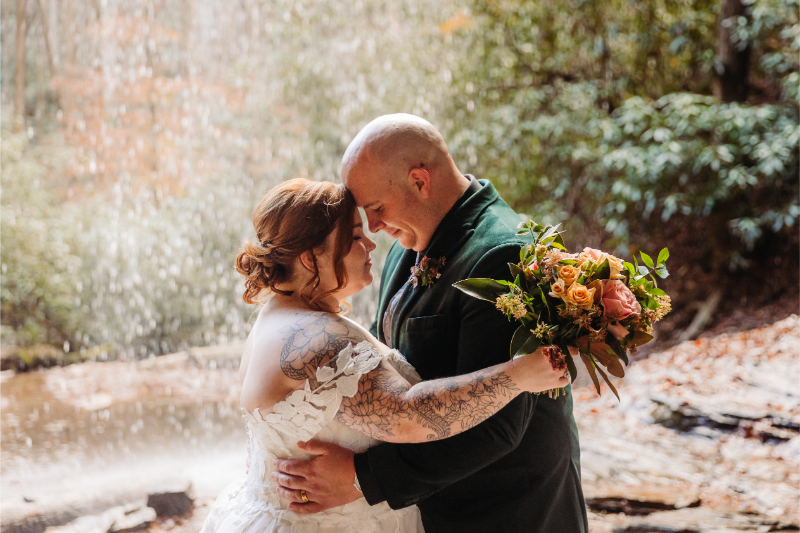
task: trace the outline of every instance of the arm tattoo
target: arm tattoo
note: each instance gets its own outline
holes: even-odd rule
[[[383,363],[377,369],[363,377],[359,384],[359,392],[352,398],[343,398],[337,418],[341,423],[376,439],[387,440],[395,435],[395,430],[399,425],[416,426],[429,430],[426,440],[438,440],[471,428],[493,415],[515,397],[519,389],[508,375],[499,370],[487,369],[465,375],[424,382],[412,387],[396,373],[386,369]]]
[[[416,435],[413,440],[438,440],[471,428],[493,415],[515,397],[519,390],[511,377],[501,370],[491,368],[464,375],[423,382],[413,387],[392,368],[383,361],[376,369],[361,377],[357,393],[351,398],[344,398],[336,416],[339,422],[364,434],[380,440],[391,440],[397,433],[410,428]],[[320,313],[298,312],[294,324],[284,327],[281,331],[284,343],[280,355],[280,365],[284,374],[295,381],[308,380],[312,390],[320,386],[315,377],[318,367],[334,365],[339,353],[351,343],[355,345],[364,339],[362,333],[340,318]]]
[[[280,363],[283,373],[288,377],[295,380],[309,380],[310,387],[315,388],[319,385],[316,380],[316,371],[318,367],[327,366],[334,362],[339,352],[345,348],[350,343],[356,344],[363,339],[354,328],[349,327],[343,320],[327,315],[302,312],[296,314],[297,319],[294,325],[284,327],[281,331],[285,342],[280,354]]]

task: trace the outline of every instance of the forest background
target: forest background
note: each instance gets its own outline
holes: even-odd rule
[[[663,285],[673,297],[674,312],[656,331],[662,342],[690,339],[729,317],[753,317],[766,306],[785,316],[798,310],[799,143],[798,106],[800,35],[799,0],[466,0],[454,2],[424,0],[236,0],[2,0],[2,334],[3,355],[16,354],[23,362],[146,357],[245,338],[254,308],[241,302],[241,282],[232,265],[242,239],[252,237],[251,212],[263,193],[281,181],[297,176],[337,180],[340,157],[356,132],[377,115],[404,111],[425,117],[442,131],[460,171],[491,180],[514,209],[541,222],[562,223],[568,248],[602,247],[628,259],[639,250],[652,254],[668,245],[672,275]],[[354,298],[352,316],[367,323],[375,312],[377,283]],[[376,275],[390,243],[380,237]]]

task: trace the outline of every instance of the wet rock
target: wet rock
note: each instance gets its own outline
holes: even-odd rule
[[[613,527],[613,533],[682,533],[686,532],[697,533],[732,533],[742,531],[758,532],[765,533],[775,531],[798,531],[797,525],[785,520],[754,514],[739,513],[731,511],[722,511],[699,508],[653,513],[644,518],[633,519],[627,524]]]
[[[82,516],[66,524],[47,528],[44,533],[131,533],[146,529],[155,518],[155,511],[140,504],[132,504],[124,506],[117,506],[98,514]]]
[[[701,531],[696,529],[691,529],[677,528],[666,526],[635,525],[631,526],[617,527],[613,528],[613,533],[701,533]]]
[[[108,529],[106,533],[132,533],[149,528],[150,524],[156,519],[157,515],[156,511],[151,507],[141,507],[128,510],[121,515],[117,517]]]
[[[147,502],[147,506],[154,509],[158,517],[168,517],[185,515],[191,511],[194,507],[194,500],[192,494],[190,481],[165,485],[154,488],[149,491]]]
[[[117,517],[131,507],[140,508],[144,505],[143,491],[125,489],[117,492],[108,490],[101,492],[88,491],[59,495],[49,495],[26,501],[21,498],[17,500],[4,500],[0,506],[0,532],[5,533],[41,533],[45,531],[59,533],[92,533],[97,530],[105,533]]]

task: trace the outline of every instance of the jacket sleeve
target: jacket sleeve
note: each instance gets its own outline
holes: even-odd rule
[[[371,505],[386,500],[392,508],[397,509],[415,504],[451,484],[472,475],[515,449],[521,441],[533,413],[534,397],[524,392],[496,414],[468,431],[443,440],[414,444],[384,443],[356,456],[356,472],[367,500]],[[459,337],[457,373],[464,374],[509,360],[510,340],[517,325],[511,322],[490,303],[459,292],[452,297],[457,298],[461,314]],[[473,268],[470,277],[509,278],[508,262],[518,262],[520,244],[502,246],[489,251]]]

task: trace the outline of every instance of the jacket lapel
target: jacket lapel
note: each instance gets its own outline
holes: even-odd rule
[[[449,212],[437,229],[427,250],[425,256],[436,259],[444,256],[446,262],[444,269],[448,267],[447,262],[466,242],[474,232],[474,226],[481,213],[490,205],[499,199],[499,195],[490,182],[486,180],[479,180],[483,187],[476,192],[454,211]],[[411,289],[412,293],[397,309],[393,317],[394,325],[392,329],[392,346],[399,346],[399,339],[403,329],[402,325],[415,305],[426,292],[435,290],[435,283],[433,287],[419,287]],[[414,264],[413,259],[406,271],[406,280],[410,274],[409,268]],[[384,299],[388,302],[394,292]]]
[[[384,273],[387,277],[387,281],[380,296],[377,318],[378,330],[378,338],[380,341],[390,345],[384,337],[383,326],[383,317],[392,298],[408,280],[411,273],[410,269],[416,263],[416,251],[403,249],[396,242],[395,246],[397,253],[396,258],[387,258],[387,266],[389,267],[384,269]]]

